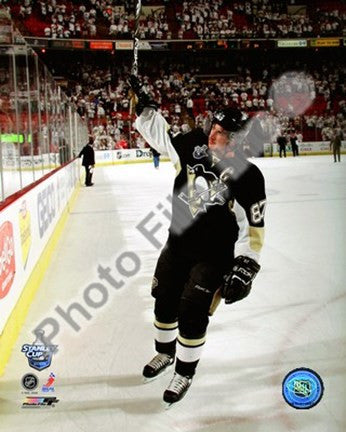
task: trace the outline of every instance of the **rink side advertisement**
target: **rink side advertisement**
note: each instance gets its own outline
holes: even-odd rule
[[[0,335],[24,288],[27,281],[39,259],[75,187],[78,178],[77,173],[77,162],[72,162],[26,193],[0,212],[0,254],[1,258],[0,277]]]

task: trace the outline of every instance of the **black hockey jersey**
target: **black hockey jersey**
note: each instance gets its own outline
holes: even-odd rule
[[[145,109],[140,117],[136,121],[136,127],[151,146],[156,148],[159,152],[169,154],[177,170],[177,174],[174,184],[172,208],[172,219],[169,231],[169,242],[182,250],[185,254],[203,257],[233,257],[233,255],[246,255],[258,261],[264,235],[264,212],[266,199],[263,175],[257,167],[242,157],[237,157],[220,160],[208,149],[208,138],[201,129],[196,129],[184,135],[182,134],[172,137],[167,133],[168,125],[160,114],[151,109]]]

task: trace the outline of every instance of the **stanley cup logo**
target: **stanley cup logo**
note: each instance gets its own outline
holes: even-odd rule
[[[51,364],[52,356],[56,349],[58,345],[47,345],[43,342],[44,338],[44,331],[40,329],[37,333],[37,338],[33,344],[23,344],[21,351],[24,352],[28,360],[29,366],[39,371],[48,368]]]

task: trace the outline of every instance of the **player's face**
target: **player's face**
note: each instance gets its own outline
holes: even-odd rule
[[[215,123],[212,127],[211,132],[210,130],[208,141],[208,145],[209,149],[218,153],[224,154],[226,150],[233,147],[234,143],[232,139],[230,139],[230,132],[225,130],[221,125]]]

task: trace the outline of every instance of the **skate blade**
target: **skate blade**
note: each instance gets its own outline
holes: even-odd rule
[[[143,381],[142,379],[143,384],[146,384],[156,380],[157,379],[167,374],[172,368],[173,364],[172,364],[168,366],[163,370],[163,371],[154,377],[151,378],[143,377]]]
[[[180,399],[174,402],[167,402],[163,400],[162,403],[163,408],[166,410],[168,410],[172,408],[172,406],[177,405],[183,398]]]
[[[171,403],[163,401],[162,403],[163,407],[165,410],[169,410],[174,404],[172,401]]]

